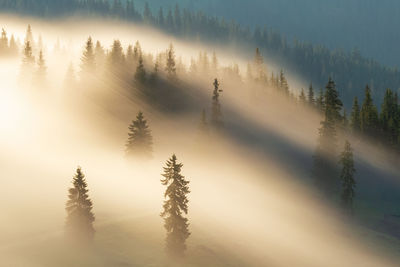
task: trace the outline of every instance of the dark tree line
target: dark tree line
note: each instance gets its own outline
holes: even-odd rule
[[[341,128],[352,133],[359,134],[372,138],[379,144],[387,146],[396,150],[400,150],[400,105],[397,93],[390,89],[386,89],[384,97],[379,109],[374,103],[371,90],[368,85],[365,87],[363,100],[361,103],[358,97],[354,97],[353,103],[349,118],[346,113],[342,110],[343,105],[338,95],[338,92],[332,80],[331,79],[325,91],[321,91],[320,95],[315,99],[312,85],[310,86],[307,101],[308,105],[318,110],[323,113],[327,112],[331,113],[331,109],[335,110],[335,115],[333,119],[337,122],[341,124]],[[304,101],[300,94],[300,102]],[[334,92],[331,90],[333,85],[335,88]]]
[[[227,21],[223,18],[210,16],[200,11],[196,12],[181,8],[177,5],[172,9],[165,10],[161,8],[155,14],[147,3],[142,11],[135,8],[134,1],[114,1],[98,0],[94,1],[82,0],[60,0],[56,1],[38,0],[26,0],[12,1],[0,0],[0,9],[4,11],[23,13],[48,17],[58,17],[64,15],[79,14],[86,15],[115,17],[151,25],[183,38],[194,38],[204,40],[211,40],[224,44],[228,42],[232,44],[250,44],[261,49],[273,58],[282,62],[285,69],[297,73],[309,80],[313,81],[316,86],[321,87],[330,76],[336,80],[346,106],[350,106],[353,95],[362,96],[362,89],[366,82],[370,84],[373,94],[379,101],[383,101],[385,88],[399,89],[400,79],[399,70],[386,67],[373,60],[361,56],[358,50],[347,52],[340,50],[330,50],[325,47],[313,45],[303,42],[297,41],[290,43],[279,33],[266,27],[257,27],[253,30],[242,26],[234,21]]]
[[[1,29],[0,44],[0,57],[14,57],[18,55],[18,53],[19,47],[17,42],[13,35],[9,38],[5,29]]]
[[[313,157],[314,161],[312,175],[315,184],[328,199],[333,199],[340,194],[340,201],[345,211],[353,213],[353,200],[355,196],[355,188],[356,184],[354,175],[355,171],[352,149],[350,143],[346,140],[344,150],[339,156],[339,152],[336,148],[339,146],[338,131],[343,128],[344,122],[344,117],[341,112],[343,104],[339,97],[335,82],[330,78],[326,87],[325,93],[323,97],[323,106],[324,118],[319,129],[319,133],[317,143],[317,147]],[[310,105],[314,102],[310,100]],[[312,90],[312,85],[309,89]]]
[[[180,75],[192,78],[197,77],[203,78],[215,75],[236,80],[241,83],[253,83],[268,88],[273,88],[292,99],[296,99],[282,69],[278,75],[269,74],[263,57],[259,49],[255,50],[254,61],[248,64],[246,76],[240,75],[238,66],[221,67],[218,63],[218,59],[215,53],[210,57],[205,53],[200,52],[197,59],[193,59],[189,68],[185,67],[180,58],[175,55],[174,47],[171,43],[166,51],[155,55],[147,54],[143,52],[139,42],[124,49],[119,40],[115,40],[109,50],[105,49],[99,41],[94,42],[90,36],[86,42],[82,53],[79,75],[83,84],[101,77],[107,76],[116,77],[115,81],[123,81],[141,89],[144,95],[165,105],[173,106],[182,102],[182,91],[178,89]],[[346,112],[342,111],[343,103],[336,85],[330,77],[325,91],[321,89],[317,95],[314,91],[313,84],[309,88],[307,93],[302,89],[297,99],[303,106],[307,105],[314,107],[322,113],[328,112],[326,124],[328,128],[331,120],[341,121],[342,128],[371,137],[386,145],[396,149],[400,149],[400,106],[397,93],[390,89],[386,90],[382,103],[379,109],[374,104],[372,91],[370,87],[366,87],[363,102],[359,102],[359,98],[355,96],[349,119]],[[22,73],[25,78],[31,76],[36,83],[43,83],[46,77],[47,67],[43,52],[34,40],[31,28],[28,24],[22,56]],[[220,97],[219,81],[215,78],[210,121],[210,125],[220,129],[223,125]],[[73,68],[69,67],[65,82],[76,84]],[[34,55],[35,47],[38,54],[36,59]]]

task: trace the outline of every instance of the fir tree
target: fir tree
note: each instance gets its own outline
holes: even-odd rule
[[[283,70],[281,70],[279,80],[279,87],[282,92],[283,92],[287,95],[289,95],[289,86],[285,76]]]
[[[152,158],[152,151],[153,141],[152,137],[151,132],[147,123],[147,120],[145,120],[142,112],[139,112],[136,118],[136,120],[132,121],[131,125],[129,126],[128,141],[126,145],[126,155],[129,157],[136,156],[146,158]]]
[[[47,72],[47,69],[44,57],[42,50],[40,50],[39,55],[37,62],[37,68],[35,76],[36,76],[35,79],[37,83],[43,83],[45,80]]]
[[[255,56],[254,60],[254,64],[256,72],[256,80],[259,81],[265,81],[266,79],[266,73],[264,65],[264,60],[259,48],[256,48]]]
[[[35,64],[35,59],[33,55],[32,47],[29,41],[28,40],[25,44],[24,50],[23,53],[23,64],[27,66],[33,66],[34,62]]]
[[[175,258],[182,258],[186,249],[186,241],[190,235],[188,219],[184,217],[188,212],[188,201],[187,196],[190,192],[188,187],[189,181],[185,180],[185,177],[181,175],[181,171],[183,164],[177,162],[177,158],[174,154],[167,162],[162,175],[165,178],[161,180],[162,185],[166,186],[167,188],[164,195],[165,199],[161,216],[164,220],[164,226],[167,232],[166,243],[166,251],[169,256]]]
[[[159,8],[159,9],[157,21],[159,26],[162,26],[163,27],[165,23],[165,21],[164,12],[162,7]]]
[[[325,116],[333,119],[333,121],[337,122],[342,121],[342,117],[340,113],[343,105],[340,99],[339,98],[339,94],[337,90],[336,91],[336,86],[334,82],[330,77],[328,83],[326,86],[324,101],[325,103]]]
[[[131,45],[129,45],[127,49],[126,56],[126,65],[128,69],[130,72],[134,70],[135,62],[135,60],[133,50],[133,46]]]
[[[3,27],[1,34],[0,41],[0,55],[7,55],[9,51],[8,40],[7,34]]]
[[[133,51],[133,56],[135,61],[137,62],[139,59],[140,55],[142,55],[142,51],[141,46],[138,40],[135,44]]]
[[[175,55],[173,46],[171,43],[170,46],[168,50],[167,51],[167,56],[166,67],[165,69],[167,73],[167,76],[169,80],[174,80],[177,78],[176,71]]]
[[[329,79],[326,89],[324,100],[325,108],[325,116],[324,121],[321,122],[321,127],[319,130],[318,145],[314,157],[314,161],[313,176],[317,186],[329,197],[332,197],[336,192],[338,188],[337,169],[336,163],[337,131],[337,124],[342,120],[342,116],[339,114],[342,107],[342,102],[340,101],[336,87],[332,79]]]
[[[120,41],[118,40],[114,40],[111,50],[109,54],[109,62],[108,60],[109,66],[114,73],[121,73],[124,69],[125,59],[125,55],[124,55],[122,46]]]
[[[36,46],[35,45],[33,37],[31,25],[28,25],[26,33],[26,36],[24,42],[26,42],[24,43],[29,42],[32,47]]]
[[[365,98],[362,106],[360,116],[361,114],[361,131],[365,134],[371,137],[377,137],[377,134],[379,121],[377,109],[373,103],[373,100],[371,95],[371,91],[369,87],[370,86],[366,86],[365,93]]]
[[[92,202],[89,198],[88,194],[87,183],[80,167],[78,167],[75,175],[72,182],[73,183],[73,187],[69,189],[68,202],[67,200],[66,207],[67,215],[65,228],[67,237],[77,241],[90,242],[93,240],[95,232],[93,225],[95,218],[93,212],[92,213],[93,206]]]
[[[102,67],[104,67],[105,63],[106,56],[105,51],[103,47],[100,42],[101,41],[96,41],[96,44],[94,52],[94,60],[96,69],[99,73],[103,70]]]
[[[219,88],[219,83],[217,79],[215,79],[213,84],[214,86],[213,94],[212,99],[212,106],[211,119],[211,123],[216,129],[220,129],[222,128],[224,124],[222,118],[222,110],[221,105],[219,99],[221,90]]]
[[[153,20],[153,16],[150,8],[148,2],[145,2],[144,10],[143,15],[144,22],[148,24],[152,24],[151,23]]]
[[[380,118],[380,122],[382,129],[384,133],[384,137],[387,141],[388,144],[393,145],[397,144],[400,128],[399,107],[397,94],[395,94],[388,88],[385,93],[384,99],[381,110]]]
[[[301,105],[306,106],[307,104],[307,99],[303,88],[302,87],[299,97],[299,101]]]
[[[144,84],[146,80],[146,71],[143,62],[142,54],[141,56],[140,54],[138,64],[136,69],[135,78],[136,81],[141,84]]]
[[[83,76],[87,75],[88,74],[93,74],[95,70],[96,66],[95,57],[92,39],[93,38],[89,37],[86,43],[85,49],[82,55],[81,60],[81,72]]]
[[[352,111],[351,116],[351,127],[353,132],[359,132],[361,129],[361,121],[360,108],[358,103],[358,99],[359,98],[355,97],[353,103]]]
[[[313,107],[315,106],[315,102],[314,91],[313,86],[311,83],[308,90],[308,94],[307,99],[310,106]]]
[[[355,180],[354,175],[356,171],[354,166],[353,153],[350,143],[346,140],[344,151],[342,152],[340,162],[342,166],[341,174],[340,176],[342,184],[341,203],[344,209],[353,215],[353,201],[355,194],[356,181]]]

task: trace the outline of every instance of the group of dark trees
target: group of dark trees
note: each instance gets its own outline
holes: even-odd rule
[[[1,28],[0,47],[0,58],[11,57],[17,56],[19,47],[15,38],[14,37],[12,34],[9,40],[6,30],[3,28],[2,30]]]
[[[400,150],[400,107],[398,94],[390,89],[386,90],[384,98],[379,109],[374,103],[370,87],[367,85],[365,89],[364,97],[361,103],[358,97],[354,97],[351,113],[348,115],[344,109],[342,113],[343,104],[338,96],[337,99],[341,104],[337,106],[337,120],[341,122],[341,128],[349,132],[356,134],[361,134],[366,137],[373,138],[378,144],[387,146],[395,150]],[[300,103],[310,106],[324,113],[329,103],[329,94],[333,85],[333,81],[331,79],[325,91],[321,90],[316,98],[312,84],[309,88],[307,97],[303,90],[298,99]],[[337,90],[334,91],[338,94]]]
[[[343,124],[343,117],[341,114],[342,107],[343,105],[333,80],[329,79],[323,99],[323,104],[324,118],[321,122],[316,150],[313,157],[314,163],[312,175],[316,185],[328,198],[334,198],[340,191],[341,203],[346,211],[353,212],[353,199],[355,195],[355,187],[356,185],[354,176],[355,172],[352,149],[350,143],[346,140],[344,150],[340,156],[340,161],[338,158],[338,153],[337,148],[339,144],[338,136],[339,130]],[[340,173],[338,162],[342,165],[342,170]]]
[[[173,258],[182,258],[186,249],[186,241],[190,235],[188,219],[184,216],[188,214],[188,200],[187,196],[190,192],[188,184],[190,184],[181,173],[183,163],[178,163],[175,153],[166,163],[161,181],[162,185],[166,186],[164,197],[163,211],[160,215],[164,220],[164,224],[167,234],[165,248],[168,255]],[[66,209],[67,215],[65,227],[65,235],[71,241],[86,246],[93,242],[95,234],[94,224],[95,218],[93,210],[93,203],[89,197],[88,185],[80,166],[78,167],[72,182],[73,186],[69,189],[68,200],[66,204]]]
[[[36,84],[42,85],[46,79],[47,69],[46,62],[42,48],[42,42],[36,43],[33,37],[31,25],[28,25],[23,47],[22,54],[22,58],[21,71],[20,76],[21,80],[29,84],[29,83],[33,82]],[[35,58],[35,52],[37,55]],[[18,54],[18,52],[15,53]]]
[[[183,38],[195,38],[199,40],[212,40],[219,43],[243,44],[259,47],[272,58],[279,61],[285,69],[313,81],[316,86],[321,87],[330,76],[336,80],[346,106],[351,105],[351,100],[354,95],[361,97],[365,82],[369,83],[376,99],[381,102],[384,97],[384,89],[391,88],[398,90],[400,82],[400,77],[398,69],[385,67],[373,60],[362,57],[357,49],[349,53],[341,50],[330,50],[322,46],[316,46],[303,42],[297,41],[290,43],[279,33],[266,27],[256,27],[252,30],[233,21],[227,21],[223,18],[209,16],[200,11],[196,12],[181,8],[177,5],[172,9],[165,10],[161,8],[155,13],[147,3],[142,11],[136,9],[133,0],[124,1],[118,0],[111,1],[101,0],[92,1],[82,0],[61,0],[57,1],[35,0],[27,0],[11,1],[1,0],[0,9],[7,12],[15,12],[48,17],[58,17],[62,15],[78,14],[111,17],[129,20],[154,26]]]

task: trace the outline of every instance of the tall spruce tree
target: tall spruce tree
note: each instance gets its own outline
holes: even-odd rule
[[[0,55],[2,56],[7,55],[9,51],[9,47],[7,34],[4,28],[1,30],[0,45]]]
[[[212,99],[211,119],[211,125],[217,129],[221,129],[224,125],[222,117],[222,110],[221,105],[219,99],[221,90],[219,88],[219,84],[218,79],[215,79],[213,84],[214,86],[213,94]]]
[[[40,50],[39,55],[37,62],[37,69],[35,75],[35,82],[41,84],[45,82],[47,71],[46,63],[44,57],[42,50]]]
[[[397,94],[393,93],[391,89],[387,89],[385,93],[384,99],[381,110],[380,119],[380,123],[383,133],[384,137],[388,144],[392,145],[396,145],[398,141],[400,128],[399,107]]]
[[[143,62],[143,58],[141,54],[140,54],[138,63],[135,74],[135,79],[138,83],[143,84],[145,83],[146,79],[146,71]]]
[[[353,200],[355,195],[355,191],[356,183],[354,175],[355,175],[356,170],[354,166],[353,152],[350,143],[346,141],[344,150],[341,154],[340,162],[342,167],[340,178],[342,183],[341,200],[341,204],[344,209],[352,215],[354,210],[353,207]]]
[[[366,86],[365,92],[365,96],[363,104],[361,110],[361,128],[362,132],[368,136],[373,137],[377,137],[377,135],[379,124],[378,112],[377,109],[374,104],[369,86]]]
[[[166,243],[166,251],[169,256],[175,258],[182,258],[186,249],[186,241],[190,235],[188,219],[184,217],[188,212],[188,200],[186,195],[190,193],[188,185],[190,183],[181,175],[181,171],[183,164],[177,162],[177,158],[174,154],[167,162],[162,175],[165,178],[161,180],[162,185],[166,186],[167,188],[164,195],[165,199],[161,216],[164,220],[164,226],[167,232]]]
[[[136,120],[132,121],[131,125],[129,126],[128,141],[126,145],[126,155],[129,157],[136,156],[134,157],[150,158],[152,157],[153,147],[153,139],[148,125],[146,120],[145,120],[142,112],[139,112],[136,118]]]
[[[32,82],[32,80],[34,72],[35,62],[35,58],[33,55],[33,50],[31,45],[29,41],[28,40],[25,44],[23,51],[23,55],[21,69],[20,77],[21,81],[22,82],[27,84]]]
[[[353,103],[352,111],[351,116],[351,127],[353,132],[359,132],[361,129],[361,119],[360,108],[358,103],[358,99],[359,98],[355,97]]]
[[[28,65],[32,67],[35,62],[35,59],[33,55],[33,50],[31,45],[29,41],[25,43],[23,54],[23,64]]]
[[[67,200],[66,207],[67,215],[65,229],[66,236],[71,239],[81,242],[90,242],[93,240],[95,232],[93,225],[95,218],[94,214],[92,211],[93,207],[93,203],[89,198],[86,179],[84,174],[82,172],[81,167],[78,167],[75,175],[72,182],[73,183],[73,187],[69,189],[68,202]]]
[[[329,79],[328,83],[326,86],[324,101],[325,107],[325,113],[326,117],[332,118],[335,122],[338,122],[342,120],[341,111],[343,105],[339,97],[339,94],[336,88],[335,82],[330,78]]]
[[[313,107],[315,106],[315,99],[313,86],[311,83],[308,90],[308,94],[307,99],[310,106]]]
[[[26,34],[24,42],[29,42],[32,47],[32,49],[35,45],[34,39],[33,37],[31,25],[29,24],[27,28]]]
[[[302,87],[299,97],[299,101],[301,105],[306,106],[307,104],[307,99],[303,88]]]
[[[90,36],[86,42],[85,48],[81,58],[81,73],[84,77],[89,74],[93,74],[96,68],[96,63],[94,51],[93,42],[91,37]]]
[[[175,55],[174,48],[172,44],[171,43],[167,51],[167,58],[166,65],[165,69],[167,73],[167,78],[170,80],[174,80],[177,78],[176,69]]]
[[[108,56],[108,63],[109,71],[116,75],[121,75],[125,70],[125,57],[121,43],[119,40],[114,40],[111,50]]]
[[[264,60],[259,48],[256,48],[255,56],[254,61],[254,68],[256,72],[255,75],[257,76],[255,77],[256,81],[260,81],[262,82],[266,81],[266,72],[264,64]]]
[[[313,177],[317,186],[326,196],[331,198],[338,190],[339,184],[336,154],[337,140],[337,128],[338,124],[342,119],[340,112],[343,103],[339,99],[335,84],[332,79],[329,79],[326,89],[324,100],[325,112],[324,111],[325,117],[321,123],[321,127],[319,130],[319,134],[317,148],[314,156]]]
[[[286,94],[287,95],[289,95],[289,86],[286,78],[284,74],[283,70],[281,70],[279,78],[279,86],[280,90]]]

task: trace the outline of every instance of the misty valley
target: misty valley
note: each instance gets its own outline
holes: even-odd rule
[[[208,15],[199,10],[180,7],[184,1],[157,9],[146,2],[136,7],[134,1],[86,1],[0,0],[0,212],[0,267],[95,266],[308,266],[397,266],[400,259],[400,103],[398,97],[400,82],[397,67],[388,67],[354,52],[342,53],[320,46],[295,41],[291,44],[276,30],[245,27],[236,22]]]

